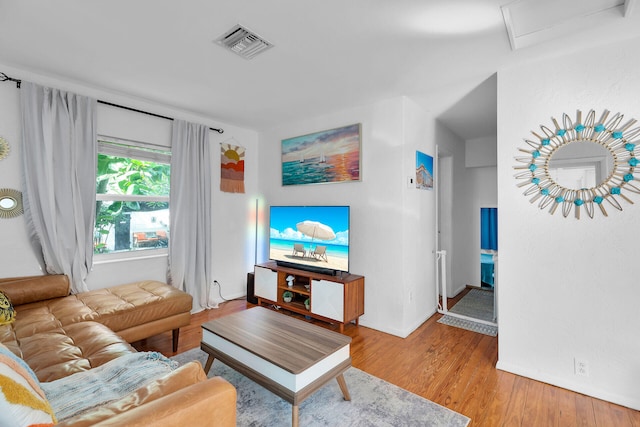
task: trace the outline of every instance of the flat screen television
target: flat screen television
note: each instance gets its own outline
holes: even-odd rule
[[[349,206],[271,206],[269,220],[270,227],[269,248],[269,258],[279,265],[319,272],[334,275],[340,272],[349,272],[349,238],[350,210]]]

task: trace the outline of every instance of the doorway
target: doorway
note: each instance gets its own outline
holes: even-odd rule
[[[464,325],[479,324],[478,331],[496,327],[495,294],[493,290],[495,283],[495,270],[492,262],[487,269],[487,284],[486,289],[482,289],[479,283],[473,287],[468,286],[461,292],[455,289],[451,274],[454,257],[454,237],[453,182],[454,166],[453,155],[441,150],[436,146],[436,157],[434,161],[434,188],[436,192],[436,270],[436,297],[439,302],[437,310],[446,317],[459,319]],[[458,261],[473,262],[477,268],[484,269],[481,256],[481,265],[477,266],[478,255],[483,251],[493,260],[493,254],[497,254],[497,208],[493,207],[481,210],[481,217],[473,228],[478,234],[476,238],[476,249],[470,249],[470,253],[475,253],[474,262],[471,257],[464,258],[458,257]],[[483,219],[482,215],[487,216],[484,220],[486,224],[484,234],[484,243],[480,235],[483,228],[481,223]],[[448,298],[454,298],[454,303],[450,308]],[[456,321],[441,319],[446,321],[455,326]]]
[[[442,132],[442,138],[438,139],[451,154],[439,153],[436,160],[440,163],[434,186],[437,192],[436,203],[440,205],[436,208],[436,268],[439,305],[438,312],[447,315],[442,318],[457,316],[464,322],[477,323],[497,328],[496,293],[491,288],[497,289],[498,269],[497,258],[493,266],[484,268],[492,279],[482,288],[482,266],[480,226],[480,207],[497,207],[497,73],[484,81],[437,117],[437,123],[451,132]],[[460,303],[465,302],[467,295],[479,292],[489,299],[489,314],[482,320],[464,314],[460,315],[456,313]],[[484,258],[495,257],[491,251]]]

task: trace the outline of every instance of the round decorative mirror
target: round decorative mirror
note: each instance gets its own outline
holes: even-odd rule
[[[605,205],[622,211],[621,200],[631,203],[630,193],[640,193],[640,185],[635,184],[635,172],[638,162],[636,154],[640,154],[640,127],[629,130],[636,122],[635,118],[623,124],[623,115],[618,113],[609,119],[610,113],[606,109],[596,121],[596,112],[592,109],[583,120],[581,111],[577,111],[575,122],[565,113],[561,125],[552,117],[553,129],[541,124],[539,133],[532,132],[536,139],[524,139],[529,147],[518,149],[527,156],[515,158],[518,163],[516,178],[523,181],[517,185],[525,188],[524,196],[531,196],[530,203],[538,203],[539,209],[548,209],[552,215],[559,207],[566,218],[574,210],[576,218],[580,219],[581,209],[592,219],[597,208],[604,216],[608,215]]]
[[[0,189],[0,218],[11,218],[19,216],[23,213],[22,198],[22,194],[20,191],[4,188],[6,189]]]

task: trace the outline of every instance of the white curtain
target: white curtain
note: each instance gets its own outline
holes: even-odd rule
[[[88,290],[85,280],[92,266],[94,221],[96,204],[96,159],[97,155],[96,100],[55,89],[47,88],[24,81],[21,89],[24,189],[25,214],[33,246],[42,257],[43,266],[48,274],[68,274],[72,284],[72,291],[76,293]]]
[[[210,289],[213,281],[212,272],[211,199],[212,187],[211,158],[208,127],[179,120],[174,120],[172,134],[171,186],[170,193],[170,212],[169,281],[172,285],[191,294],[194,299],[193,312],[217,307],[217,303],[210,298]]]

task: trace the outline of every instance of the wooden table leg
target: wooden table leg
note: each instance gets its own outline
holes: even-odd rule
[[[208,358],[205,364],[204,370],[205,374],[209,375],[208,374],[210,369],[215,359],[213,355],[212,357],[209,353]]]
[[[344,378],[343,374],[339,374],[336,378],[336,379],[343,394],[344,398],[347,402],[351,400],[350,396],[345,379]]]
[[[292,405],[292,427],[298,427],[299,423],[299,414],[298,405]]]
[[[172,330],[172,349],[174,353],[176,353],[178,349],[179,336],[180,330],[181,329],[177,328]]]

